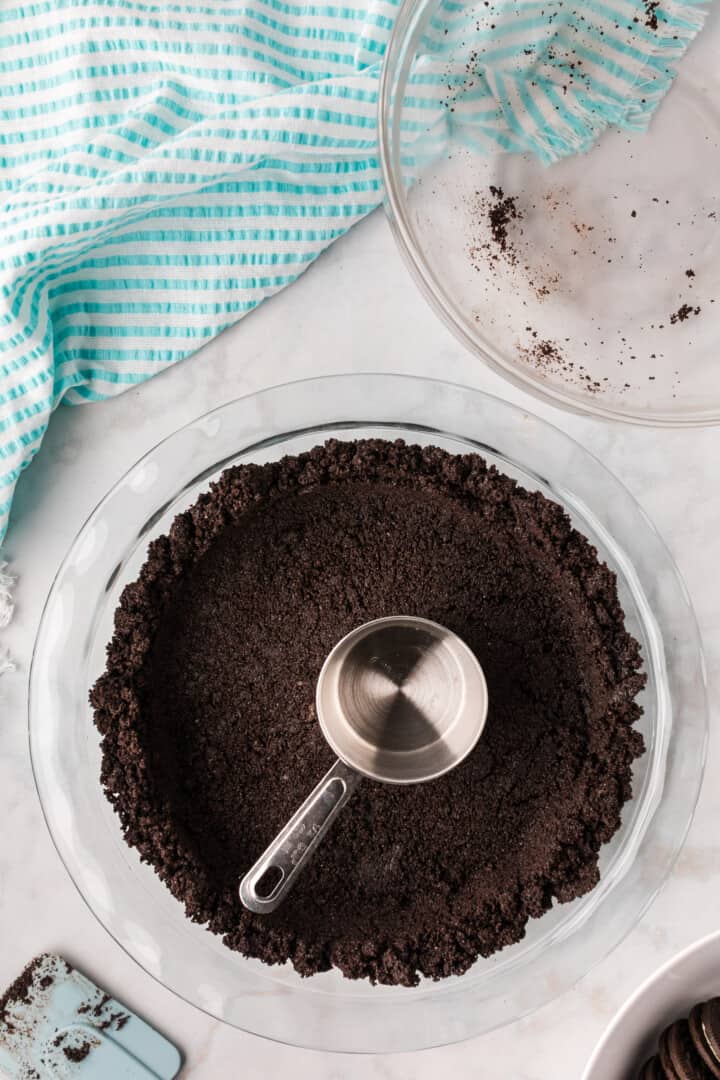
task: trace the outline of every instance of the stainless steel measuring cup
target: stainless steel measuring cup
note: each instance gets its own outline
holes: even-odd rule
[[[240,900],[249,910],[266,914],[278,908],[331,825],[364,777],[395,784],[410,784],[435,779],[459,764],[472,751],[485,725],[488,703],[487,688],[482,668],[471,650],[457,635],[433,621],[405,616],[394,616],[367,622],[341,639],[326,658],[317,683],[316,708],[323,735],[339,758],[240,882]]]

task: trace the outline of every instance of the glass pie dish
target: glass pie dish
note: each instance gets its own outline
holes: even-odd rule
[[[687,426],[720,422],[720,379],[716,362],[720,327],[720,201],[716,179],[720,162],[720,11],[712,8],[701,31],[677,65],[677,75],[665,98],[657,106],[646,132],[608,128],[587,153],[577,153],[545,166],[535,154],[490,147],[483,125],[489,104],[476,101],[485,51],[499,53],[506,39],[495,43],[495,4],[482,0],[457,5],[444,0],[407,0],[399,11],[386,56],[380,88],[380,153],[388,215],[399,247],[423,293],[446,324],[477,357],[511,382],[555,405],[608,418],[655,425]],[[579,47],[556,72],[558,104],[573,97],[583,61]],[[584,16],[550,3],[541,14],[549,20]],[[544,63],[555,46],[550,34],[538,63]],[[531,54],[535,46],[536,29],[528,31]],[[613,35],[612,11],[602,9]],[[675,44],[668,34],[662,47]]]
[[[176,432],[145,456],[113,487],[81,529],[55,579],[39,629],[30,678],[30,746],[35,779],[48,826],[66,868],[93,913],[128,954],[169,989],[211,1015],[247,1031],[295,1045],[334,1051],[378,1052],[417,1049],[458,1041],[516,1019],[564,991],[620,942],[640,918],[673,865],[693,813],[702,776],[706,739],[706,706],[702,651],[689,598],[663,542],[627,491],[582,447],[532,414],[480,392],[437,381],[402,376],[370,374],[326,377],[271,388],[222,406]],[[269,967],[229,951],[215,935],[186,919],[181,905],[122,838],[119,822],[101,790],[99,740],[88,703],[88,690],[102,670],[115,608],[124,585],[137,578],[150,539],[166,532],[175,515],[189,506],[222,470],[233,463],[270,460],[305,450],[328,438],[379,437],[438,445],[454,453],[478,452],[505,473],[562,504],[617,575],[629,630],[640,640],[648,679],[641,725],[648,751],[634,766],[634,798],[625,807],[621,829],[601,853],[601,881],[591,893],[530,923],[524,940],[486,960],[479,960],[465,975],[406,989],[348,981],[335,970],[303,980],[289,966]]]

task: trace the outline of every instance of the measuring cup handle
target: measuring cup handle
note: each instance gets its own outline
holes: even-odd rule
[[[240,899],[246,908],[260,914],[270,913],[278,907],[292,887],[298,875],[334,820],[363,778],[339,759],[326,774],[281,831],[242,879],[239,888]],[[258,891],[258,885],[271,870],[276,883],[268,882],[268,891]]]

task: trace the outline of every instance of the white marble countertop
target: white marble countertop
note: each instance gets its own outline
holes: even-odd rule
[[[720,769],[720,749],[712,737],[705,786],[690,837],[665,890],[627,941],[572,991],[522,1022],[461,1045],[409,1055],[352,1057],[292,1049],[242,1033],[211,1019],[173,996],[142,971],[107,935],[78,896],[52,845],[42,817],[30,771],[26,727],[26,687],[30,657],[41,609],[57,566],[87,514],[104,493],[141,454],[185,422],[223,402],[269,384],[321,373],[378,370],[423,374],[471,384],[519,402],[575,436],[623,480],[659,528],[681,569],[698,614],[710,672],[711,725],[720,702],[717,678],[720,655],[720,576],[717,571],[717,537],[720,533],[720,491],[715,478],[720,430],[660,431],[599,423],[546,408],[492,376],[450,336],[426,305],[404,269],[382,215],[377,214],[334,247],[295,284],[183,364],[108,403],[59,410],[39,456],[19,484],[10,532],[2,553],[18,576],[15,619],[0,636],[18,663],[17,671],[0,679],[0,984],[7,985],[34,953],[57,950],[166,1032],[185,1052],[187,1080],[222,1080],[241,1075],[258,1079],[275,1076],[430,1080],[439,1074],[462,1080],[577,1080],[596,1040],[627,995],[655,968],[685,944],[718,927],[720,904],[720,788],[714,779]]]

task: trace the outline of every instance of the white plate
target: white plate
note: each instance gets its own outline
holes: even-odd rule
[[[593,1053],[581,1080],[627,1080],[634,1077],[644,1062],[657,1051],[658,1036],[668,1024],[687,1015],[695,1004],[720,994],[720,932],[715,932],[690,946],[667,963],[641,985],[620,1010]]]

